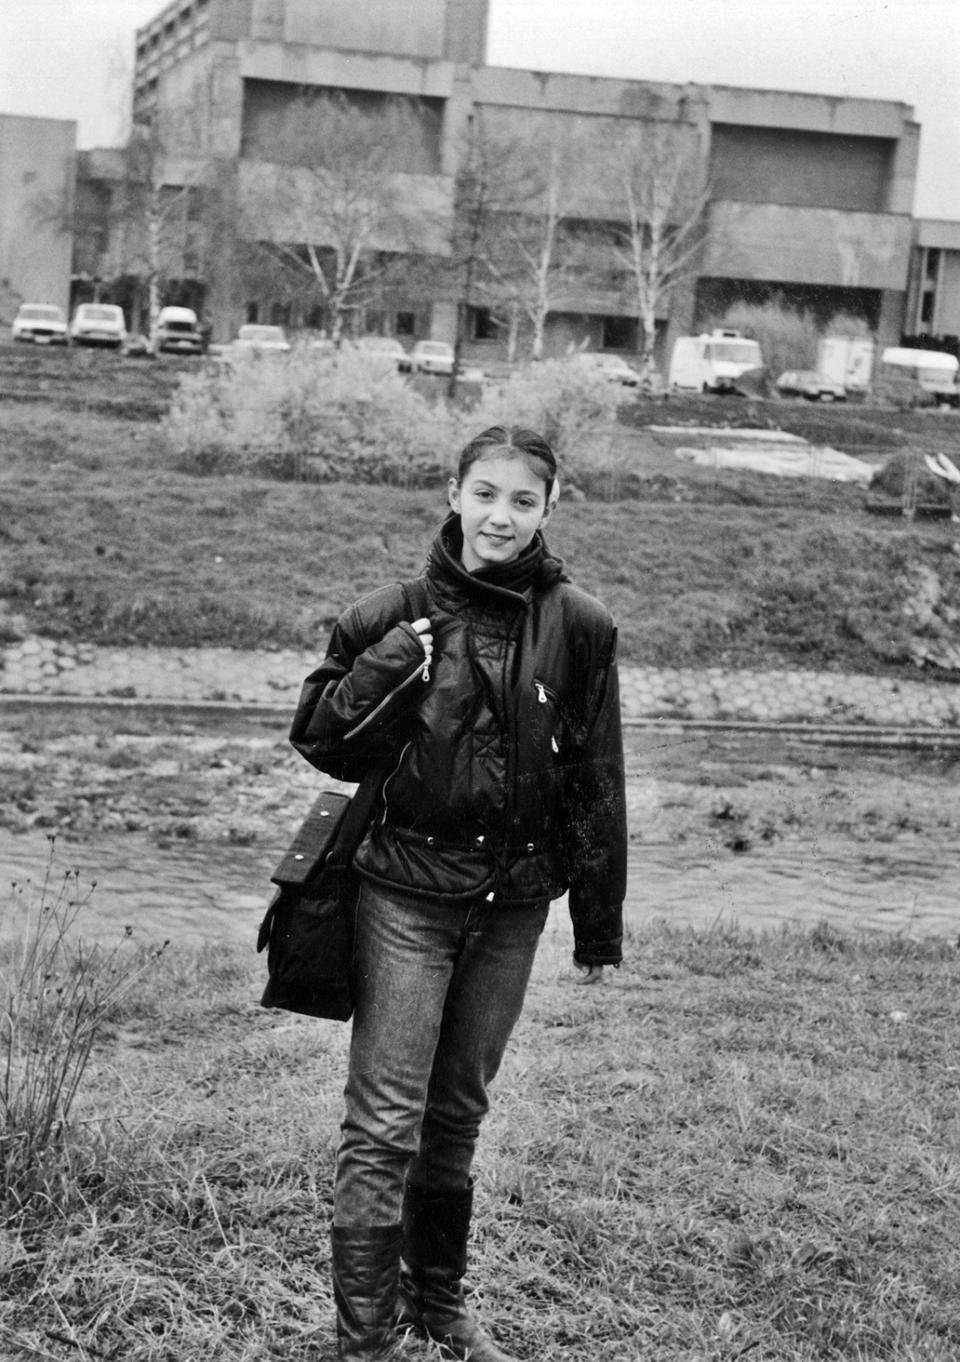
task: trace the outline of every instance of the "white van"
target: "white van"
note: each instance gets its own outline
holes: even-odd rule
[[[882,389],[884,380],[909,381],[915,384],[937,404],[957,406],[960,401],[960,389],[957,382],[960,361],[951,353],[901,347],[888,347],[882,351],[877,380]]]
[[[758,342],[745,338],[736,331],[716,330],[711,333],[692,337],[679,337],[674,344],[669,368],[668,381],[670,388],[682,391],[711,392],[736,391],[738,380],[746,371],[763,367],[763,358]]]

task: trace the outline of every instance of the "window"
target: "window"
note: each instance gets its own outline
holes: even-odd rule
[[[397,312],[396,319],[396,334],[399,336],[414,336],[416,329],[416,317],[415,313],[406,311]]]
[[[627,350],[632,351],[636,349],[637,329],[636,319],[624,316],[603,316],[602,321],[602,349]]]
[[[255,301],[247,301],[245,311],[246,323],[255,324],[259,321],[259,304]]]
[[[477,341],[494,341],[497,337],[497,327],[491,313],[491,309],[487,307],[470,307],[469,312],[469,333],[472,340]]]

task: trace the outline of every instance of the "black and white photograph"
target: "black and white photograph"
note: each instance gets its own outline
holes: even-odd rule
[[[960,14],[958,0],[3,0],[0,4],[0,1362],[955,1362],[960,1353]]]

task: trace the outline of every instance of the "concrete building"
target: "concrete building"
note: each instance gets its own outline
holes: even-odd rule
[[[48,303],[67,309],[70,293],[73,205],[74,201],[76,122],[0,114],[0,325],[7,327],[21,302]]]
[[[899,103],[722,87],[669,85],[488,67],[485,63],[487,0],[174,0],[137,34],[133,116],[143,121],[190,109],[191,131],[168,146],[170,183],[203,182],[230,169],[238,214],[252,234],[280,246],[330,246],[328,241],[307,242],[302,217],[281,193],[279,165],[298,160],[276,140],[276,128],[303,94],[335,93],[341,102],[383,118],[384,136],[396,136],[389,117],[399,103],[406,111],[405,134],[394,141],[389,175],[406,221],[381,222],[368,240],[370,251],[409,263],[380,295],[365,301],[356,324],[410,337],[451,337],[463,315],[474,354],[498,353],[504,346],[502,318],[473,284],[466,299],[449,280],[455,233],[455,177],[467,138],[481,125],[501,139],[545,147],[576,138],[579,173],[564,212],[566,240],[586,243],[549,308],[545,353],[571,346],[635,350],[639,308],[606,247],[623,211],[606,171],[611,151],[641,127],[668,129],[676,155],[695,167],[691,182],[708,197],[700,254],[670,296],[656,307],[660,347],[737,300],[761,301],[776,294],[823,317],[842,310],[865,318],[882,343],[896,343],[906,327],[912,203],[920,131],[908,106]],[[211,305],[221,335],[245,319],[309,321],[295,296],[271,296],[269,279],[238,296],[214,289]],[[300,179],[306,193],[308,148],[303,148]],[[433,268],[415,269],[416,259],[434,261]]]
[[[920,219],[914,223],[914,247],[911,263],[905,331],[907,337],[920,338],[932,347],[946,349],[960,356],[960,222]]]

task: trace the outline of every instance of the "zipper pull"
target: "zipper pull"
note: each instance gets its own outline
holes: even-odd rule
[[[535,680],[534,684],[538,694],[538,701],[540,704],[544,704],[548,703],[546,691],[543,683]]]
[[[430,679],[430,664],[428,660],[424,664],[421,671],[421,676],[424,683],[428,683]]]

